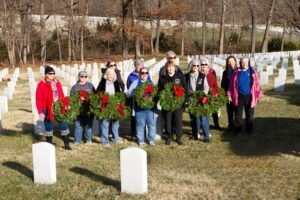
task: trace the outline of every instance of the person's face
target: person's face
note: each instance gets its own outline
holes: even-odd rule
[[[249,63],[248,59],[243,59],[242,62],[242,69],[247,69],[248,67],[248,63]]]
[[[53,80],[55,77],[55,72],[50,72],[46,74],[46,77],[51,80]]]
[[[168,57],[168,61],[171,62],[175,62],[176,58],[176,56],[174,55],[169,55]]]
[[[140,77],[142,81],[146,81],[148,77],[148,71],[146,69],[142,69],[142,71],[140,71]]]
[[[193,72],[197,72],[199,67],[199,64],[196,63],[192,65],[191,71]]]
[[[135,67],[136,72],[139,72],[142,67],[142,65],[140,64],[136,64]]]
[[[237,68],[236,67],[236,63],[234,58],[230,58],[228,61],[229,68],[230,67],[233,69]]]
[[[116,67],[116,63],[115,62],[111,62],[109,65],[109,67],[115,69]]]
[[[107,80],[112,81],[113,81],[114,77],[114,74],[110,71],[108,71],[107,76]]]
[[[174,65],[170,65],[167,67],[167,71],[168,75],[174,75],[175,73],[175,66]]]
[[[87,81],[88,76],[85,74],[81,74],[83,75],[80,75],[79,79],[81,83],[86,83]]]
[[[206,63],[202,63],[201,66],[201,72],[206,72],[204,73],[208,72],[209,69],[207,64]]]

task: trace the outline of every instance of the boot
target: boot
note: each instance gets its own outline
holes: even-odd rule
[[[52,138],[54,137],[50,136],[46,136],[46,142],[50,143],[51,145],[52,143]]]
[[[64,148],[67,150],[71,150],[71,148],[69,144],[69,135],[66,135],[62,136],[62,139],[64,143]]]

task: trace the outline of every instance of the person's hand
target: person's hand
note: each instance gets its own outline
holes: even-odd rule
[[[231,97],[228,97],[229,103],[233,101],[232,100]]]
[[[39,119],[40,121],[44,121],[45,117],[46,116],[42,113],[39,114]]]
[[[81,101],[84,101],[85,99],[82,95],[80,98]]]

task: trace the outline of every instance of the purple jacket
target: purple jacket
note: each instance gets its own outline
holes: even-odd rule
[[[251,71],[252,77],[251,84],[252,82],[251,90],[251,94],[252,98],[251,103],[251,108],[254,108],[260,99],[262,98],[263,94],[260,87],[259,82],[259,80],[257,72],[251,67],[249,67]],[[234,104],[234,105],[238,106],[238,72],[241,71],[241,68],[237,68],[234,72],[231,79],[228,91],[227,92],[227,96],[231,98]]]

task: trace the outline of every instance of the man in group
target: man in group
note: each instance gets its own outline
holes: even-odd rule
[[[253,134],[253,124],[254,108],[260,99],[263,95],[260,87],[258,75],[254,68],[249,66],[249,62],[248,58],[243,58],[241,62],[241,67],[237,68],[234,72],[232,76],[227,94],[230,102],[232,101],[236,107],[236,116],[234,124],[235,128],[235,134],[239,134],[242,130],[243,118],[242,120],[243,113],[244,108],[245,110],[245,114],[246,118],[245,123],[245,130],[247,134]]]

